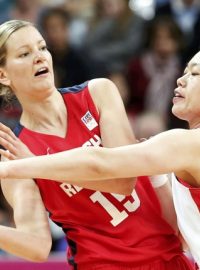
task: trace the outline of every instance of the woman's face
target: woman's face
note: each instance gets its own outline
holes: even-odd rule
[[[167,58],[175,54],[178,48],[178,42],[174,39],[170,33],[170,30],[166,27],[168,26],[158,26],[156,30],[155,29],[154,37],[152,45],[155,52],[158,56],[165,58]]]
[[[200,52],[199,52],[191,59],[186,68],[182,77],[180,77],[177,81],[177,87],[175,90],[175,96],[173,99],[173,106],[172,110],[173,114],[180,118],[189,122],[191,128],[194,127],[200,123]]]
[[[120,16],[123,11],[126,10],[126,5],[128,5],[126,1],[127,0],[102,0],[102,3],[105,15],[109,17],[116,17]]]
[[[54,88],[54,80],[52,64],[52,58],[49,52],[46,47],[46,43],[40,33],[32,26],[28,26],[20,29],[15,32],[11,35],[7,41],[6,45],[7,49],[6,62],[5,66],[3,69],[4,75],[5,77],[4,84],[9,85],[18,98],[20,100],[24,98],[29,99],[37,99],[44,96],[49,90]],[[1,76],[2,79],[2,73]]]
[[[69,37],[69,29],[68,25],[64,19],[60,16],[56,14],[54,15],[52,15],[47,18],[44,31],[45,38],[51,49],[56,50],[62,49],[66,47],[68,43]]]

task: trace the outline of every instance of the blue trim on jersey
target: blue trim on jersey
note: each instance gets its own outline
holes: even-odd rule
[[[13,131],[16,136],[19,137],[19,136],[21,132],[24,127],[19,123],[18,122]]]
[[[68,229],[63,229],[63,231],[64,231],[66,235],[66,239],[69,247],[70,247],[70,250],[72,254],[70,255],[72,256],[67,258],[68,262],[69,265],[72,266],[73,266],[73,270],[77,270],[78,268],[78,266],[75,260],[75,258],[74,258],[77,253],[77,247],[75,242],[67,237],[67,233]]]
[[[58,90],[61,94],[70,93],[77,93],[81,91],[87,86],[88,82],[87,80],[86,82],[82,83],[82,84],[69,87],[65,88],[58,88]]]
[[[77,93],[81,91],[87,86],[88,82],[87,80],[86,82],[82,83],[82,84],[69,87],[65,88],[60,88],[56,89],[62,94],[71,93]],[[19,121],[13,130],[14,133],[18,138],[21,132],[24,127],[24,126],[21,125]]]

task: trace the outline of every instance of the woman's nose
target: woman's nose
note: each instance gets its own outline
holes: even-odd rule
[[[177,81],[177,85],[180,86],[184,87],[186,84],[186,74],[184,74],[184,75],[178,78]]]
[[[46,59],[45,58],[43,54],[41,53],[43,52],[38,52],[35,54],[34,61],[35,63],[42,62]]]

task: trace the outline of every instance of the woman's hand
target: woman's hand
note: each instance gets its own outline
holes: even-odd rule
[[[0,144],[2,147],[0,150],[0,155],[7,159],[12,160],[16,159],[20,159],[28,157],[34,156],[33,154],[26,145],[17,138],[10,128],[5,125],[1,123],[0,124]]]

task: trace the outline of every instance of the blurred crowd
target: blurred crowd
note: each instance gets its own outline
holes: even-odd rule
[[[69,87],[97,77],[105,77],[111,79],[117,86],[123,99],[128,116],[137,138],[147,138],[167,129],[186,127],[186,123],[173,117],[171,110],[173,91],[176,86],[176,80],[182,73],[185,65],[191,57],[200,49],[200,0],[155,0],[149,1],[141,0],[23,0],[0,0],[0,23],[13,19],[21,19],[33,22],[43,34],[53,58],[56,87]],[[13,100],[9,105],[0,100],[0,121],[13,128],[20,114],[21,110],[17,101]],[[0,193],[0,224],[13,225],[12,212]],[[63,251],[66,245],[61,231],[51,224],[53,237],[53,244],[52,251]],[[144,11],[147,6],[147,1],[151,12],[146,17]]]

